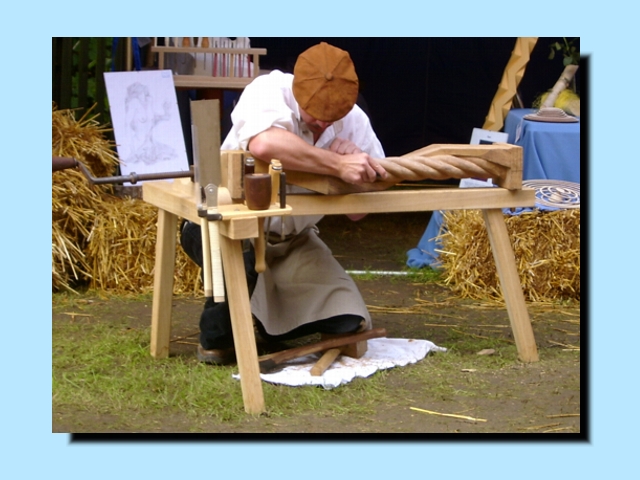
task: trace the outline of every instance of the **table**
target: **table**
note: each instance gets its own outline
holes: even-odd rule
[[[242,252],[242,240],[258,236],[258,222],[263,222],[265,216],[287,214],[305,215],[381,213],[462,209],[482,209],[519,356],[523,362],[538,362],[537,349],[523,293],[520,285],[513,252],[502,213],[503,208],[532,206],[535,201],[534,189],[467,189],[461,193],[459,189],[367,192],[341,195],[288,195],[286,209],[252,211],[238,203],[219,203],[218,210],[222,217],[220,221],[220,242],[224,275],[230,309],[236,354],[245,409],[246,413],[257,414],[265,410],[248,290]],[[157,239],[151,326],[151,355],[156,358],[166,358],[169,354],[173,279],[177,241],[177,221],[179,216],[199,223],[194,185],[188,178],[143,183],[143,199],[158,208]],[[218,189],[219,198],[230,198],[225,184]],[[225,162],[225,153],[220,160]]]
[[[570,123],[557,123],[533,121],[524,119],[525,115],[537,111],[533,109],[513,109],[508,113],[505,123],[504,131],[509,135],[508,142],[523,147],[523,180],[544,179],[562,180],[580,183],[580,122]],[[428,266],[438,269],[438,251],[440,244],[434,239],[439,235],[443,222],[443,217],[441,211],[434,211],[425,231],[416,248],[407,251],[407,266],[414,268],[422,268]]]
[[[532,109],[515,109],[510,111],[506,118],[504,130],[509,136],[508,143],[523,146],[523,180],[540,179],[547,179],[564,180],[580,184],[580,122],[570,123],[557,123],[533,121],[522,118],[527,114],[536,112]]]

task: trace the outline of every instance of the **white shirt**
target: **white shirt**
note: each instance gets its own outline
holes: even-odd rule
[[[301,119],[300,110],[292,91],[293,75],[274,70],[269,74],[257,77],[244,90],[236,106],[231,114],[232,128],[221,146],[221,150],[247,150],[248,142],[256,135],[272,127],[282,128],[297,135],[309,144],[314,145],[313,134]],[[384,158],[385,154],[381,144],[373,130],[369,119],[359,106],[354,105],[353,109],[342,119],[335,122],[324,131],[315,144],[316,147],[327,149],[336,137],[349,140],[373,158]],[[284,234],[299,233],[302,229],[315,225],[323,216],[292,217],[286,216]],[[280,217],[273,217],[270,226],[272,232],[281,233]]]
[[[273,126],[282,128],[295,134],[313,146],[313,135],[301,120],[299,107],[293,95],[292,89],[293,75],[274,70],[267,75],[259,76],[246,87],[231,115],[233,125],[221,147],[224,151],[236,149],[246,150],[249,139]],[[359,106],[354,105],[353,109],[342,119],[335,122],[323,132],[315,146],[328,149],[334,139],[338,137],[349,140],[355,144],[363,151],[375,158],[385,158],[384,150],[371,126],[369,119]]]

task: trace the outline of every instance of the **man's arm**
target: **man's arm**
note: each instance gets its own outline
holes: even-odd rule
[[[308,144],[296,135],[286,130],[276,127],[272,127],[255,136],[249,141],[248,150],[256,157],[262,159],[277,159],[281,161],[285,169],[335,176],[350,184],[374,183],[378,174],[382,178],[386,178],[387,172],[372,158],[367,154],[362,152],[341,154],[335,151],[322,149]]]

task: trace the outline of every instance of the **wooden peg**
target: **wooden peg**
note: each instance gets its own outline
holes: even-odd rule
[[[265,271],[266,267],[265,252],[266,246],[265,242],[264,225],[264,218],[258,218],[258,235],[254,241],[255,257],[255,269],[257,273],[261,273]]]
[[[269,174],[271,175],[272,185],[271,204],[277,203],[280,192],[280,178],[283,171],[282,165],[279,160],[272,160],[269,169]]]
[[[310,372],[312,376],[322,376],[323,374],[341,353],[341,348],[333,348],[326,351],[318,361],[312,368]]]

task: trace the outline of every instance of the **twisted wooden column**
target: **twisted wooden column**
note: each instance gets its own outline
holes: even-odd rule
[[[342,194],[384,190],[404,181],[438,180],[472,178],[493,179],[494,184],[510,190],[520,189],[522,185],[522,148],[511,144],[496,143],[489,145],[448,144],[434,144],[399,157],[388,157],[376,160],[390,174],[386,179],[367,184],[355,185],[348,184],[336,177],[287,170],[287,183],[303,187],[313,191],[325,194]],[[266,171],[267,164],[263,162],[256,162],[256,171]]]
[[[437,180],[470,178],[493,179],[496,184],[512,190],[521,188],[522,180],[522,148],[513,145],[497,143],[489,145],[435,144],[399,157],[389,157],[378,160],[389,174],[389,178],[384,181],[385,184],[396,184],[402,181],[419,181],[429,179]]]
[[[389,174],[387,181],[395,183],[402,181],[419,181],[427,179],[442,180],[451,179],[474,178],[488,179],[503,176],[504,168],[478,157],[457,157],[453,155],[439,155],[430,157],[417,156],[389,157],[377,160]]]

